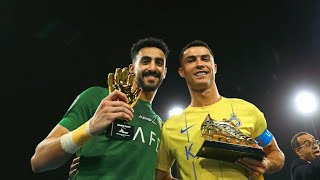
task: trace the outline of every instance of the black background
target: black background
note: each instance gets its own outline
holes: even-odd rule
[[[290,148],[290,138],[299,131],[307,131],[318,137],[319,121],[319,109],[314,116],[300,116],[293,107],[292,97],[297,90],[306,87],[320,94],[319,68],[320,46],[319,32],[320,28],[320,1],[255,1],[251,0],[233,1],[184,1],[180,2],[170,1],[125,1],[39,0],[37,1],[1,1],[0,6],[1,69],[4,84],[2,86],[3,146],[4,163],[8,173],[12,176],[22,175],[27,179],[67,179],[69,164],[55,170],[37,174],[31,171],[30,160],[36,146],[58,122],[78,94],[90,86],[106,86],[106,75],[117,67],[127,66],[130,61],[129,51],[132,44],[141,38],[151,36],[162,38],[168,45],[171,51],[167,63],[168,73],[153,102],[153,108],[166,120],[169,108],[175,105],[187,106],[190,98],[185,82],[177,74],[179,52],[185,44],[195,39],[204,40],[211,46],[215,54],[215,61],[218,65],[217,83],[220,93],[227,97],[239,97],[255,104],[265,115],[268,122],[268,128],[275,136],[280,147],[286,155],[286,164],[282,171],[265,177],[265,179],[279,180],[290,179],[289,170],[290,162],[297,157]]]

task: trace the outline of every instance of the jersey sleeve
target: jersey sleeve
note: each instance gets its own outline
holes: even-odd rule
[[[264,147],[266,146],[272,141],[273,137],[272,133],[267,129],[267,122],[263,113],[256,107],[254,107],[253,112],[256,118],[254,130],[253,136],[257,141],[260,146]]]
[[[100,93],[98,88],[94,87],[90,87],[78,95],[73,102],[59,123],[61,125],[65,127],[70,131],[75,129],[80,126],[91,118],[94,113],[97,106],[94,100],[95,99],[97,99],[97,96],[102,93]]]

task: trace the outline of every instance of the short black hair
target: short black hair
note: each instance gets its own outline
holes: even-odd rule
[[[149,47],[154,47],[158,48],[163,51],[164,54],[167,59],[169,53],[169,49],[166,43],[162,40],[158,38],[151,37],[147,37],[142,39],[141,39],[137,41],[137,42],[132,45],[130,52],[131,58],[133,64],[135,61],[135,59],[138,53],[142,48]]]
[[[292,137],[291,142],[291,146],[294,151],[295,149],[301,146],[297,139],[299,137],[303,135],[308,134],[307,132],[300,132],[298,133]]]
[[[211,49],[207,43],[201,40],[193,40],[193,41],[189,43],[184,47],[183,48],[180,53],[179,58],[180,64],[181,64],[184,51],[189,48],[192,47],[198,46],[202,46],[208,49],[209,50],[211,55],[214,56],[213,53],[212,49]]]

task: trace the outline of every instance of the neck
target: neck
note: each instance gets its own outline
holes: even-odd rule
[[[311,161],[300,156],[300,160],[301,159],[308,162],[309,164],[310,162]]]
[[[150,103],[152,103],[153,100],[156,94],[156,91],[148,92],[146,92],[142,90],[140,97],[140,99]]]
[[[191,97],[191,101],[190,105],[191,107],[195,107],[208,106],[213,104],[219,101],[222,97],[219,93],[217,88],[215,84],[209,88],[201,90],[192,90],[189,86],[189,90]]]

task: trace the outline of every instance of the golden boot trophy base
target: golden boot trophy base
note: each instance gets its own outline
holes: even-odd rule
[[[201,126],[202,138],[203,136],[205,140],[202,146],[197,153],[197,156],[200,157],[208,158],[226,161],[235,162],[238,158],[247,157],[253,158],[257,160],[263,160],[265,154],[263,150],[259,148],[258,144],[256,140],[247,136],[238,129],[236,127],[230,120],[225,119],[222,121],[217,121],[211,118],[209,114],[208,114]]]
[[[113,92],[114,90],[118,90],[126,95],[128,99],[128,104],[132,107],[135,105],[139,98],[141,94],[141,88],[139,87],[134,90],[133,89],[133,82],[135,78],[135,74],[133,74],[129,73],[128,68],[126,67],[122,69],[117,67],[115,73],[109,73],[108,76],[108,85],[109,93]],[[106,136],[109,138],[117,140],[132,140],[134,136],[134,126],[130,125],[126,120],[118,119],[114,121],[113,121],[106,131]]]
[[[239,158],[245,157],[249,157],[254,159],[261,160],[265,157],[265,153],[259,148],[250,147],[242,146],[235,144],[226,143],[213,141],[205,140],[205,141],[200,149],[197,154],[198,157],[201,157],[213,159],[226,161],[230,162],[234,162]]]

